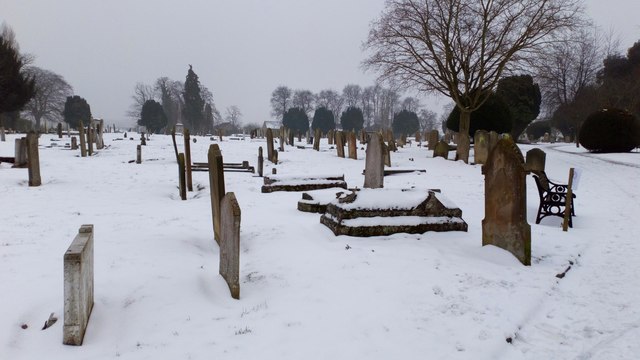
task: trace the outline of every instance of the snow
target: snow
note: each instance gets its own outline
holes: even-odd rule
[[[415,226],[425,224],[436,224],[459,223],[463,223],[463,220],[451,217],[432,217],[410,216],[396,216],[394,217],[363,217],[352,219],[344,219],[339,223],[345,226],[354,227],[388,226]],[[334,216],[326,215],[331,219],[337,222],[338,221]]]
[[[367,238],[337,237],[319,221],[320,215],[300,212],[295,208],[301,193],[261,193],[262,179],[251,173],[225,173],[226,190],[235,192],[242,211],[241,236],[241,299],[234,301],[218,271],[219,248],[213,239],[207,172],[194,172],[194,190],[181,202],[177,187],[178,172],[170,137],[153,135],[143,148],[143,164],[134,164],[137,141],[113,141],[120,134],[105,134],[105,144],[111,146],[86,159],[62,146],[68,138],[47,149],[56,136],[42,135],[40,157],[43,186],[27,187],[27,169],[11,169],[7,163],[0,163],[0,359],[391,359],[637,359],[640,330],[640,264],[637,260],[640,244],[635,236],[640,232],[640,154],[590,154],[572,144],[544,144],[547,176],[566,182],[569,167],[582,169],[573,228],[563,233],[560,218],[547,218],[535,225],[538,197],[533,179],[527,178],[528,215],[532,236],[532,267],[522,266],[511,254],[492,246],[482,246],[481,223],[484,216],[483,177],[479,166],[431,158],[431,152],[415,146],[402,148],[391,156],[392,165],[427,169],[428,173],[414,173],[385,177],[385,189],[438,188],[462,210],[469,232],[405,234]],[[63,255],[82,224],[95,225],[95,304],[82,347],[62,346]],[[340,173],[351,188],[363,185],[364,150],[358,149],[359,160],[338,158],[323,139],[321,152],[287,146],[279,155],[278,174]],[[264,141],[224,141],[220,143],[225,162],[257,161],[257,146],[265,146]],[[198,142],[191,145],[194,162],[205,160],[210,139],[198,136]],[[0,142],[0,156],[13,156],[15,135],[9,134],[6,142]],[[47,330],[40,330],[52,311],[60,320]],[[523,154],[536,145],[522,145]],[[265,160],[265,175],[273,165]],[[555,277],[571,266],[565,277]]]

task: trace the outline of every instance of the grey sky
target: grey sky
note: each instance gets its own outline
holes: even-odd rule
[[[366,38],[369,23],[383,10],[384,0],[188,0],[179,1],[159,0],[0,0],[0,21],[4,20],[14,29],[22,51],[36,55],[35,65],[58,72],[74,87],[75,93],[87,99],[95,117],[102,117],[108,122],[130,127],[134,123],[125,117],[136,81],[151,84],[161,75],[184,82],[189,63],[200,77],[200,81],[213,92],[215,104],[222,114],[227,106],[237,105],[243,113],[243,123],[259,123],[270,118],[270,94],[278,84],[317,92],[328,87],[341,91],[345,84],[354,83],[367,86],[374,82],[375,74],[364,74],[359,66],[362,59],[361,44]],[[621,37],[623,51],[640,38],[640,0],[586,0],[588,13],[604,28],[614,27]],[[445,101],[437,102],[426,98],[422,102],[438,113]]]

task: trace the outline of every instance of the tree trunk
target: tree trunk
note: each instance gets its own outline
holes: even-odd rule
[[[470,118],[471,112],[467,111],[466,109],[460,108],[459,133],[465,136],[468,136],[470,127]],[[469,152],[469,146],[467,141],[466,147],[458,145],[456,151],[456,160],[461,160],[468,164]]]

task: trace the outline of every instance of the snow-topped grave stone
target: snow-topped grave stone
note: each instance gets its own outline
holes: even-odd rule
[[[344,194],[327,205],[326,213],[321,217],[321,223],[328,227],[337,235],[344,235],[366,237],[371,236],[388,235],[396,233],[423,233],[429,231],[467,231],[467,224],[462,218],[462,211],[452,202],[441,194],[431,190],[405,189],[362,189],[348,194]]]
[[[268,177],[264,176],[264,184],[261,189],[261,193],[269,193],[277,191],[287,191],[291,192],[300,191],[305,191],[332,188],[336,187],[346,189],[348,184],[344,181],[344,175],[272,175]]]

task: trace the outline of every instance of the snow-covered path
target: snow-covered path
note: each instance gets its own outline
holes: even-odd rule
[[[636,359],[640,353],[640,265],[638,259],[640,252],[639,236],[640,232],[640,186],[640,153],[620,154],[573,154],[568,150],[558,151],[548,146],[546,155],[560,159],[560,167],[575,167],[583,169],[577,206],[576,231],[588,227],[590,234],[584,238],[585,247],[580,256],[565,277],[551,290],[535,314],[519,331],[513,345],[505,353],[503,359]]]

